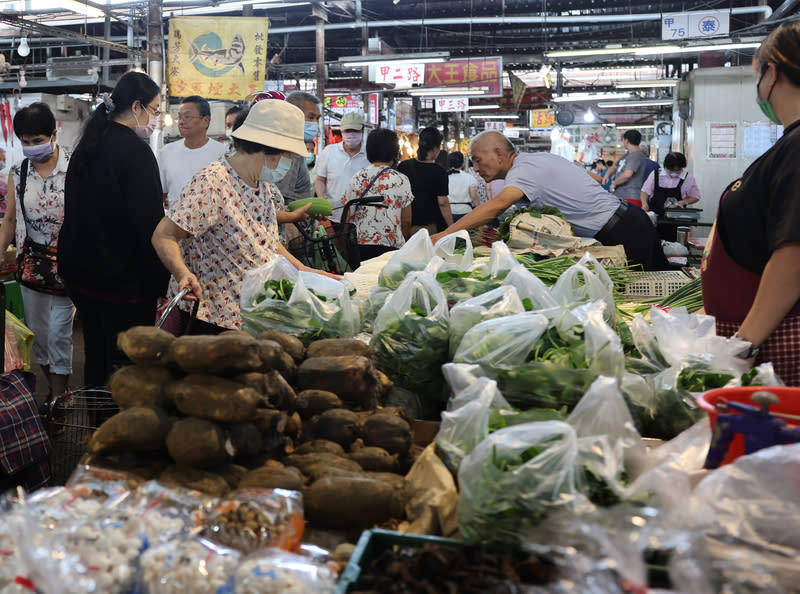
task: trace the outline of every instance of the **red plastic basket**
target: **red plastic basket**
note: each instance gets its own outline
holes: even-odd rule
[[[762,386],[745,386],[738,387],[713,389],[697,397],[697,404],[708,413],[712,433],[714,428],[719,411],[715,407],[716,403],[722,399],[748,404],[753,404],[750,398],[753,393],[760,391],[768,391],[776,395],[781,400],[778,404],[770,406],[770,412],[788,414],[800,416],[800,388],[796,387]],[[744,436],[736,435],[729,447],[727,454],[721,464],[727,464],[744,454]],[[800,422],[789,419],[784,419],[788,426],[799,426]],[[731,409],[727,414],[736,412]]]

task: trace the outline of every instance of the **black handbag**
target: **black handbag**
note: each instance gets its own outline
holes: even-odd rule
[[[26,236],[17,256],[16,280],[22,285],[39,292],[60,296],[66,295],[65,286],[57,270],[57,248],[53,246],[40,244],[32,241],[26,231]],[[24,202],[29,160],[25,159],[22,164],[21,173],[20,190],[17,198],[19,202],[27,232],[28,220]]]

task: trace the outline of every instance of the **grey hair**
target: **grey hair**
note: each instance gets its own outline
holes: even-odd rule
[[[286,95],[285,101],[302,109],[303,103],[308,102],[321,106],[322,104],[321,100],[316,95],[303,91],[293,91]]]

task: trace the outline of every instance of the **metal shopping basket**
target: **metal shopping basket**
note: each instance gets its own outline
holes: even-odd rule
[[[47,427],[51,442],[51,457],[50,462],[53,485],[63,485],[86,452],[87,443],[97,427],[120,410],[111,397],[111,392],[104,388],[86,388],[66,392],[48,403],[47,418]]]
[[[343,209],[340,222],[332,224],[330,228],[315,220],[301,222],[295,224],[302,236],[289,241],[287,248],[290,253],[307,266],[317,269],[339,274],[355,270],[360,265],[359,244],[355,225],[347,221],[350,207],[362,205],[379,208],[384,205],[382,196],[365,196],[347,202]]]

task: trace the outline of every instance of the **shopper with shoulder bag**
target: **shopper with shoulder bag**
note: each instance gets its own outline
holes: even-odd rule
[[[6,215],[0,227],[0,248],[4,257],[12,240],[16,240],[17,252],[16,278],[20,285],[24,304],[26,325],[34,332],[34,356],[42,368],[52,395],[57,396],[65,392],[72,369],[72,333],[75,307],[66,295],[64,284],[57,270],[57,246],[59,234],[64,218],[64,187],[69,157],[56,142],[56,124],[54,115],[45,103],[34,103],[17,112],[13,121],[14,132],[20,140],[25,157],[22,162],[13,166],[9,174]]]

